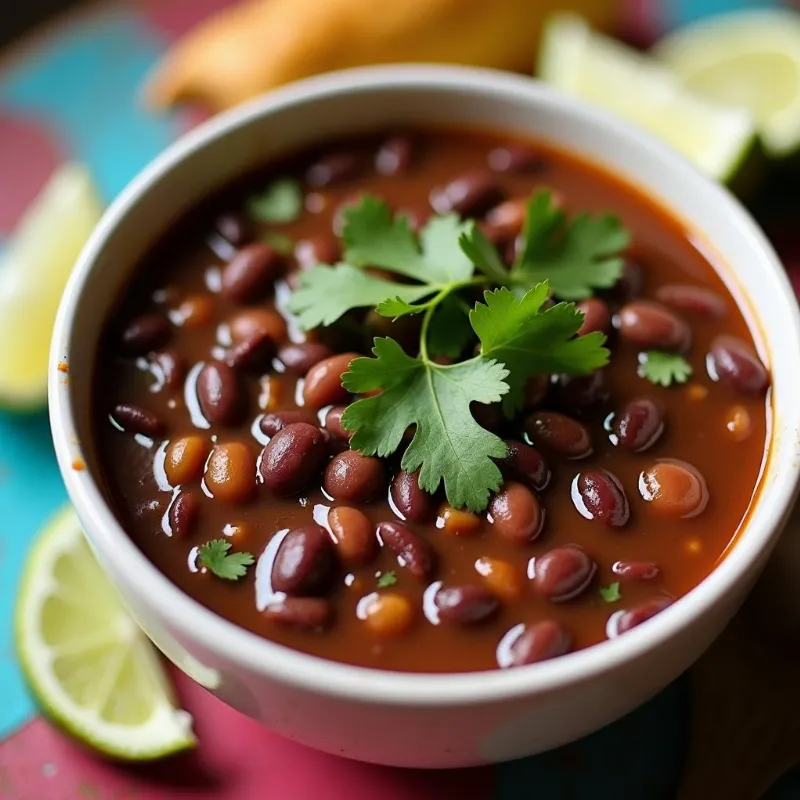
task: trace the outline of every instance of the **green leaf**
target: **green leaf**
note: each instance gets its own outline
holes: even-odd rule
[[[620,590],[620,583],[616,581],[611,583],[608,587],[601,587],[599,591],[601,596],[606,603],[614,603],[619,601],[622,597]]]
[[[502,362],[510,372],[508,377],[509,391],[503,399],[504,411],[509,417],[522,406],[525,383],[531,375],[560,373],[573,374],[584,374],[608,364],[609,352],[603,345],[606,336],[598,332],[579,337],[575,336],[583,321],[583,315],[570,303],[560,303],[542,311],[543,305],[548,296],[548,286],[545,281],[530,290],[521,298],[505,288],[484,292],[484,304],[477,304],[470,314],[470,321],[481,342],[482,356]]]
[[[263,193],[250,197],[247,203],[248,214],[255,220],[270,223],[287,223],[295,221],[300,215],[303,209],[303,190],[297,181],[290,179],[280,179],[269,184]]]
[[[364,195],[358,205],[348,208],[344,213],[343,239],[345,244],[344,261],[359,266],[376,266],[425,283],[441,285],[470,278],[474,267],[458,245],[459,236],[471,229],[473,223],[461,223],[455,215],[432,218],[422,230],[418,241],[405,216],[399,214],[393,218],[388,205],[380,199]]]
[[[356,401],[347,408],[342,418],[342,425],[355,432],[350,445],[366,455],[388,456],[397,450],[407,429],[415,425],[413,437],[403,456],[401,466],[406,472],[420,469],[419,486],[433,494],[443,481],[450,505],[481,511],[488,505],[489,492],[497,490],[502,481],[501,473],[492,459],[503,458],[507,450],[501,439],[478,425],[470,411],[471,402],[489,403],[498,402],[508,389],[505,379],[509,372],[501,365],[490,359],[478,357],[448,367],[409,357],[396,342],[389,338],[375,339],[374,358],[359,358],[352,361],[342,380],[343,386],[350,392],[363,393],[382,388],[382,394]]]
[[[396,319],[400,317],[419,313],[427,307],[425,303],[417,305],[410,303],[398,296],[384,299],[376,306],[376,312],[382,316]]]
[[[468,235],[474,228],[474,222],[461,222],[457,215],[433,216],[420,233],[420,239],[423,255],[423,263],[428,282],[439,283],[448,283],[464,281],[471,277],[474,271],[473,263],[460,247],[459,240],[462,235]]]
[[[614,285],[622,275],[623,261],[618,255],[630,242],[630,233],[615,216],[607,215],[592,217],[584,213],[578,215],[568,224],[565,213],[555,205],[549,192],[535,194],[528,205],[524,233],[524,247],[511,275],[517,280],[523,280],[531,284],[547,280],[553,293],[564,300],[580,300],[592,296],[595,289],[608,288]]]
[[[198,564],[207,569],[218,577],[228,580],[236,580],[244,576],[247,571],[247,567],[253,564],[255,559],[252,554],[246,552],[228,553],[232,546],[230,542],[223,539],[217,539],[208,542],[198,548]]]
[[[389,571],[379,574],[377,581],[377,588],[387,588],[396,585],[398,581],[397,575],[395,571]]]
[[[429,326],[427,343],[429,353],[433,356],[443,356],[454,359],[461,355],[468,344],[474,341],[474,333],[469,321],[469,307],[455,296],[450,295],[441,302],[434,312]]]
[[[477,268],[481,272],[493,281],[502,284],[507,283],[509,278],[508,271],[496,247],[477,227],[473,226],[472,230],[461,235],[459,242],[461,249]]]
[[[295,243],[292,238],[278,231],[267,231],[260,236],[261,241],[268,245],[279,254],[287,256],[292,255],[295,247]]]
[[[639,355],[640,364],[638,371],[639,376],[645,378],[654,384],[667,387],[674,383],[684,384],[693,373],[693,368],[685,358],[678,354],[658,351],[647,351]]]
[[[288,304],[289,310],[298,316],[300,325],[307,330],[323,325],[330,325],[351,309],[365,307],[372,308],[388,298],[396,298],[410,303],[432,292],[431,288],[426,286],[401,284],[377,277],[348,264],[342,264],[332,267],[319,265],[300,273],[300,288],[293,293]]]

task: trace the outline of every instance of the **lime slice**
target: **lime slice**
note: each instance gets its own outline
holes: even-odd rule
[[[158,654],[122,606],[114,590],[104,576],[83,536],[80,523],[70,507],[53,518],[41,533],[27,561],[18,598],[15,620],[18,657],[31,689],[43,711],[73,735],[108,756],[129,760],[156,759],[194,746],[190,714],[174,706],[172,691]]]
[[[778,158],[797,150],[800,145],[800,14],[787,10],[764,10],[733,13],[710,18],[680,30],[658,43],[653,53],[674,72],[683,85],[691,90],[716,101],[743,107],[749,110],[756,120],[766,153]]]
[[[58,304],[75,260],[102,213],[102,207],[90,176],[81,165],[67,164],[58,169],[27,211],[7,246],[0,267],[0,407],[28,411],[44,405],[46,400],[49,348]]]
[[[580,17],[566,13],[552,16],[545,25],[539,65],[539,77],[561,90],[604,108],[659,136],[685,155],[710,177],[723,181],[730,181],[756,142],[754,121],[746,110],[716,104],[688,92],[670,72],[657,62],[609,38],[592,32]]]

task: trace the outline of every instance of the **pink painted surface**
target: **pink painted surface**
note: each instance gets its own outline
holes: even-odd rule
[[[43,123],[24,119],[0,112],[0,174],[3,186],[0,190],[0,235],[13,229],[23,210],[37,194],[55,168],[63,159],[64,155],[57,141],[57,137],[47,130]]]
[[[492,790],[492,768],[434,772],[394,769],[362,764],[313,751],[275,735],[217,700],[193,682],[176,672],[176,680],[183,705],[192,712],[200,744],[198,750],[149,766],[129,767],[108,763],[82,750],[39,717],[0,745],[0,799],[5,800],[177,800],[375,800],[443,800],[447,798],[489,800]]]

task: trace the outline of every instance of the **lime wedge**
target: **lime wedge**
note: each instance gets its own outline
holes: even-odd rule
[[[741,106],[749,110],[756,121],[766,153],[774,157],[782,157],[800,148],[800,13],[778,9],[732,13],[710,18],[677,31],[658,43],[652,53],[671,69],[685,87],[706,97],[723,103]]]
[[[671,73],[659,63],[607,37],[594,33],[580,17],[566,13],[552,16],[545,25],[539,63],[539,77],[559,89],[602,107],[659,136],[685,155],[710,177],[728,182],[738,170],[756,141],[754,121],[746,110],[724,106],[701,98],[687,91]]]
[[[79,521],[70,507],[57,514],[41,532],[25,567],[16,609],[15,623],[18,657],[32,691],[43,711],[77,738],[110,757],[128,760],[147,760],[159,758],[194,746],[190,714],[175,707],[171,689],[158,654],[123,608],[115,592],[102,573],[84,538]]]
[[[60,298],[75,260],[102,213],[102,207],[89,173],[79,164],[67,164],[58,169],[27,211],[7,246],[0,267],[0,407],[18,410],[31,410],[44,405],[46,400],[49,350],[53,327]]]

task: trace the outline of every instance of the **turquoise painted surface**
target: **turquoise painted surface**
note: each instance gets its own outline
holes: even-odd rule
[[[0,78],[0,108],[43,121],[58,135],[67,154],[88,164],[106,200],[113,198],[146,163],[177,136],[178,126],[175,119],[146,117],[136,105],[136,89],[162,49],[152,33],[131,13],[117,12],[96,18],[91,25],[70,31],[52,41],[45,50],[32,52]],[[11,624],[14,597],[23,560],[34,533],[67,498],[54,459],[46,415],[24,416],[0,415],[0,686],[4,700],[0,704],[0,738],[28,719],[34,711],[14,661]]]
[[[693,21],[709,15],[735,10],[758,8],[772,8],[784,5],[780,0],[665,0],[662,5],[665,18],[672,26]]]

